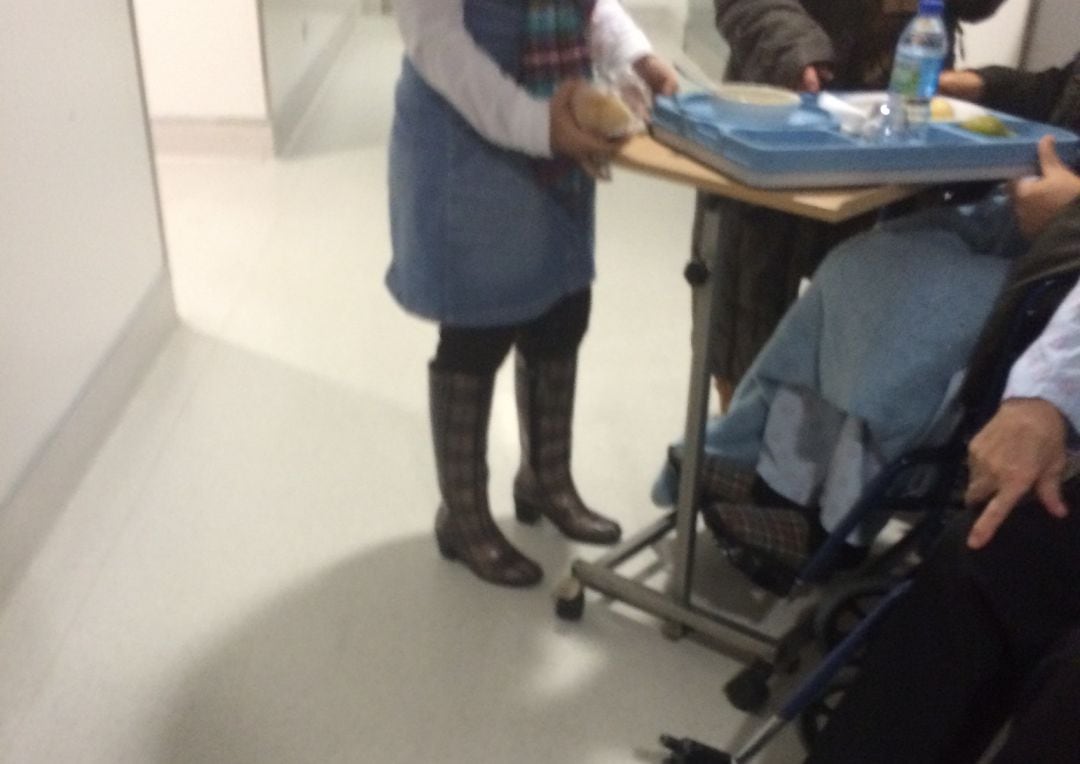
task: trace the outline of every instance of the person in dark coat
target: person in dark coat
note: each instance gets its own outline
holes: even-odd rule
[[[1017,313],[1017,300],[1035,280],[1078,267],[1078,248],[1054,226],[1032,246],[1025,234],[1040,231],[1042,221],[1025,220],[1025,207],[998,185],[976,202],[932,204],[852,239],[830,253],[806,293],[791,308],[737,389],[728,413],[707,423],[702,481],[702,510],[708,526],[724,543],[780,572],[788,583],[827,536],[841,524],[867,484],[890,463],[912,449],[945,437],[965,401],[971,401],[971,386],[992,377],[993,355]],[[941,89],[997,110],[1074,131],[1080,130],[1080,57],[1066,65],[1034,73],[999,67],[942,74]],[[1038,145],[1043,177],[1074,177],[1047,134]],[[853,537],[850,559],[857,562],[886,517],[880,516]],[[674,499],[674,470],[669,464],[654,491],[654,499]]]
[[[803,277],[809,277],[833,245],[873,225],[875,215],[862,216],[840,225],[832,225],[705,194],[698,195],[692,244],[696,257],[717,251],[721,294],[710,352],[710,368],[719,389],[724,409],[733,390],[796,296]],[[917,0],[715,0],[717,26],[732,50],[725,79],[764,83],[810,92],[827,88],[841,90],[882,89],[887,86],[897,39],[918,6]],[[951,35],[956,33],[959,21],[974,22],[992,16],[1003,0],[963,0],[947,3],[946,23]]]

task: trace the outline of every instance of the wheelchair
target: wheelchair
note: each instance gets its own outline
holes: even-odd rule
[[[754,758],[787,724],[798,722],[803,743],[809,748],[826,722],[876,628],[907,590],[920,560],[939,535],[950,512],[963,511],[962,494],[967,481],[966,458],[968,443],[996,412],[1013,363],[1042,331],[1067,293],[1075,286],[1079,272],[1076,267],[1032,280],[1022,287],[1007,329],[999,336],[982,335],[974,356],[989,359],[960,391],[962,414],[950,437],[940,446],[914,450],[889,465],[867,486],[840,526],[833,530],[804,566],[795,573],[770,568],[768,560],[732,560],[754,584],[780,597],[810,586],[823,586],[838,577],[837,556],[849,534],[874,514],[886,511],[914,518],[897,542],[871,557],[839,585],[825,591],[810,615],[801,619],[785,638],[787,667],[797,663],[792,656],[813,640],[819,643],[825,656],[737,752],[727,753],[696,740],[664,734],[659,740],[667,752],[667,764],[742,764]],[[745,668],[724,686],[727,699],[739,710],[756,713],[768,703],[770,677],[785,664],[756,661]],[[912,476],[918,474],[918,491],[911,491]]]

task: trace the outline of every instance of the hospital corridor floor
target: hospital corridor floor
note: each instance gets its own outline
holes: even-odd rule
[[[427,413],[426,366],[435,346],[435,327],[402,314],[383,288],[389,241],[385,175],[392,88],[401,50],[391,21],[363,19],[285,157],[271,160],[182,156],[159,157],[159,175],[172,277],[180,321],[28,568],[0,610],[0,762],[15,764],[155,764],[336,762],[514,764],[658,762],[661,731],[732,746],[760,722],[729,707],[722,688],[740,664],[696,640],[665,640],[657,621],[591,594],[581,623],[556,620],[551,593],[575,556],[596,557],[601,551],[563,541],[549,524],[525,528],[512,521],[511,484],[519,453],[510,363],[499,374],[490,434],[491,500],[498,520],[511,539],[544,566],[545,581],[533,591],[508,591],[481,583],[462,566],[439,558],[432,531],[437,495]],[[681,274],[688,251],[694,194],[685,188],[620,171],[599,197],[598,271],[591,328],[582,351],[573,463],[583,495],[632,531],[658,518],[647,496],[667,443],[682,430],[689,365],[690,295]],[[798,761],[799,745],[789,731],[761,761]]]

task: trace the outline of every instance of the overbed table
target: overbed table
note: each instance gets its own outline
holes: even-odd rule
[[[573,560],[570,576],[559,585],[557,613],[568,620],[581,617],[586,587],[661,618],[667,635],[677,637],[693,630],[739,650],[735,644],[746,640],[774,651],[773,663],[783,661],[784,641],[743,621],[696,606],[691,600],[699,479],[710,388],[707,354],[716,299],[715,250],[709,250],[703,261],[691,260],[685,275],[692,286],[693,308],[692,356],[684,439],[685,447],[676,508],[655,523],[643,529],[595,561]],[[905,199],[923,190],[918,186],[889,185],[841,189],[764,190],[746,186],[642,134],[628,141],[614,160],[615,165],[692,187],[704,192],[835,224]],[[616,571],[619,566],[674,531],[674,577],[664,593]]]

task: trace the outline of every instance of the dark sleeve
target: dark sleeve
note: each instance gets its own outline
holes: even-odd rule
[[[985,87],[982,102],[987,107],[1037,121],[1048,121],[1071,73],[1070,67],[1054,68],[1039,72],[1023,72],[1006,67],[992,66],[975,70],[984,79]]]
[[[1046,229],[1036,237],[1027,253],[1013,261],[1003,289],[976,343],[960,395],[966,406],[977,405],[985,398],[987,381],[996,379],[999,373],[999,348],[1015,332],[1015,319],[1021,306],[1028,287],[1033,283],[1049,275],[1071,271],[1080,266],[1080,199],[1076,199],[1054,218]]]
[[[1026,257],[1030,260],[1066,265],[1080,266],[1080,197],[1073,201],[1053,219],[1048,227],[1035,238],[1030,251]]]
[[[806,66],[816,63],[833,63],[835,55],[831,39],[797,0],[715,0],[717,27],[731,48],[731,72],[740,79],[794,87]]]

